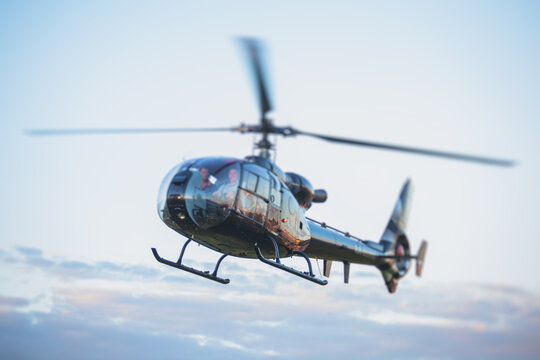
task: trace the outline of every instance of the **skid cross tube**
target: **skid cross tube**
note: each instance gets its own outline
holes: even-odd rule
[[[165,259],[161,258],[155,248],[152,249],[153,254],[157,261],[166,265],[195,274],[214,281],[224,284],[227,284],[231,281],[228,279],[224,279],[217,276],[218,269],[222,261],[227,255],[227,254],[222,255],[217,262],[213,272],[211,273],[208,271],[203,271],[182,265],[182,259],[184,255],[186,247],[192,241],[189,238],[184,245],[182,249],[178,260],[176,263]]]
[[[311,281],[320,285],[327,285],[328,281],[317,278],[313,273],[311,263],[307,255],[302,252],[298,251],[292,251],[293,255],[297,254],[304,257],[308,264],[309,272],[302,272],[293,268],[283,265],[280,260],[279,255],[278,247],[276,242],[272,237],[268,237],[272,242],[274,246],[275,252],[275,261],[270,260],[264,257],[256,242],[255,245],[255,251],[257,256],[261,262],[285,271],[305,279]]]

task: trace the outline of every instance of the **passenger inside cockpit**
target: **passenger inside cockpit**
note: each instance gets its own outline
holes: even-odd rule
[[[213,193],[213,196],[219,198],[228,202],[234,199],[236,192],[238,184],[238,170],[235,168],[230,168],[228,175],[228,182],[219,184],[219,189]]]

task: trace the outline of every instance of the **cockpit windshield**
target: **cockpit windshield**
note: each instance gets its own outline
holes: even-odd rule
[[[170,184],[173,178],[181,169],[185,169],[189,167],[189,163],[187,164],[181,164],[183,163],[177,165],[170,170],[162,181],[159,189],[158,196],[158,206],[157,204],[158,213],[161,219],[164,220],[165,210],[167,197]]]
[[[186,203],[186,207],[190,216],[196,224],[202,228],[207,228],[219,224],[226,218],[234,204],[238,187],[240,176],[240,167],[237,159],[221,158],[206,158],[195,162],[190,168],[191,177],[187,185],[184,197]]]

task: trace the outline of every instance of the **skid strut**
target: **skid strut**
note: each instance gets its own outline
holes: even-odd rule
[[[161,258],[155,248],[151,248],[154,256],[158,262],[195,274],[223,284],[227,284],[231,281],[228,279],[224,279],[217,276],[217,272],[220,265],[222,261],[227,255],[227,254],[222,255],[217,262],[214,270],[211,274],[209,271],[203,271],[182,265],[182,259],[184,255],[185,250],[187,246],[191,241],[189,238],[184,245],[181,251],[178,261],[174,262]]]
[[[268,237],[272,242],[274,246],[275,254],[275,261],[265,258],[259,248],[257,243],[255,243],[255,250],[256,254],[260,261],[264,263],[277,268],[298,276],[310,281],[314,282],[320,285],[327,285],[328,281],[317,278],[313,273],[311,263],[307,255],[302,252],[298,251],[292,251],[292,255],[299,255],[303,257],[307,261],[309,272],[302,272],[293,268],[283,265],[280,260],[278,247],[276,242],[272,237]]]

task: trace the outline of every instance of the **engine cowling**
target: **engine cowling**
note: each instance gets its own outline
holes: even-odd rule
[[[309,180],[301,175],[290,172],[285,173],[286,177],[286,184],[291,192],[298,202],[301,207],[308,210],[312,202],[321,203],[327,200],[327,194],[325,190],[321,189],[314,190],[312,185]]]
[[[293,195],[296,199],[301,207],[306,209],[310,207],[314,194],[314,190],[312,184],[304,177],[295,173],[288,172],[284,175],[286,175],[286,184],[290,190]]]

